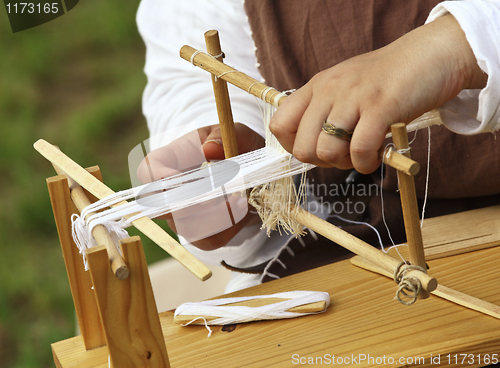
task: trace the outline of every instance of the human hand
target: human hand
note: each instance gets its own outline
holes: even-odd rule
[[[207,250],[216,249],[226,244],[245,226],[257,219],[256,215],[249,214],[246,198],[227,195],[227,201],[223,198],[216,199],[163,216],[167,221],[172,230],[185,238],[200,249]],[[203,162],[224,159],[224,154],[220,129],[218,124],[193,131],[167,145],[149,153],[139,166],[137,173],[139,180],[143,183],[147,183],[174,175],[189,168],[199,167]],[[235,127],[239,151],[245,153],[264,147],[264,139],[245,125],[237,123]]]
[[[453,16],[447,15],[416,29],[383,48],[345,61],[314,76],[308,83],[285,100],[272,118],[270,128],[285,149],[301,161],[324,167],[353,168],[362,173],[372,173],[380,163],[378,152],[391,125],[398,122],[408,123],[422,114],[441,105],[458,94],[463,89],[485,87],[488,76],[482,72],[460,26]],[[354,132],[350,142],[325,133],[321,130],[325,121],[339,128]]]

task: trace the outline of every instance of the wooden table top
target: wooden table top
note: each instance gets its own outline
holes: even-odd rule
[[[165,312],[160,316],[172,367],[220,367],[222,362],[229,367],[278,367],[299,365],[304,362],[329,364],[334,355],[336,363],[352,364],[343,360],[356,358],[357,366],[403,366],[407,365],[432,366],[431,357],[448,366],[482,366],[486,355],[500,359],[500,320],[462,307],[433,295],[427,300],[418,300],[413,306],[405,306],[394,300],[396,284],[390,279],[353,266],[347,260],[275,281],[232,294],[236,296],[259,294],[268,294],[290,290],[315,290],[329,292],[331,299],[331,304],[325,313],[288,320],[266,321],[237,325],[233,332],[223,332],[220,326],[212,326],[213,334],[208,338],[205,326],[192,326],[182,327],[173,323],[173,312]],[[500,258],[500,247],[429,261],[430,272],[442,284],[481,299],[500,305],[500,270],[498,266]],[[459,354],[467,354],[467,359],[475,364],[461,364],[464,356]]]
[[[392,279],[355,267],[346,260],[234,293],[230,296],[244,296],[296,290],[327,291],[332,301],[325,313],[286,320],[264,321],[237,325],[232,332],[222,331],[220,326],[212,326],[212,336],[208,338],[205,326],[182,326],[174,324],[172,311],[159,314],[171,367],[291,367],[308,363],[312,365],[331,364],[362,367],[373,366],[436,366],[437,360],[448,367],[477,367],[500,358],[500,320],[466,308],[432,295],[427,300],[419,300],[412,306],[401,305],[394,298],[397,286]],[[429,272],[441,284],[470,295],[500,305],[500,246],[429,261]],[[53,350],[63,367],[107,367],[107,347],[84,351],[80,336],[52,344]]]

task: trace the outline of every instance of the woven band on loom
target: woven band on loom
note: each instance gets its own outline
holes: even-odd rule
[[[155,218],[197,204],[235,192],[241,192],[254,187],[298,174],[311,169],[314,165],[301,163],[290,155],[271,147],[264,148],[211,164],[209,169],[205,167],[201,167],[141,186],[122,191],[100,200],[85,208],[80,216],[72,217],[73,237],[81,252],[86,263],[85,250],[96,245],[91,234],[93,227],[99,224],[103,224],[119,239],[126,237],[126,233],[120,230],[132,225],[132,222],[142,217]],[[123,201],[130,201],[122,205],[108,208]],[[91,216],[87,216],[89,212],[96,212]],[[220,183],[215,187],[214,180]]]

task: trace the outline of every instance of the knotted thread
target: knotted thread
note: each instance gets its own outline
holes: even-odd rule
[[[409,305],[414,304],[420,292],[422,287],[419,279],[415,277],[409,277],[405,275],[408,270],[417,270],[426,273],[425,269],[419,266],[408,264],[404,261],[403,261],[398,264],[395,270],[394,277],[395,282],[399,284],[398,289],[396,293],[396,299],[401,303],[405,305]],[[401,294],[405,297],[411,299],[408,301],[406,301],[401,298]],[[410,295],[407,291],[412,293]]]

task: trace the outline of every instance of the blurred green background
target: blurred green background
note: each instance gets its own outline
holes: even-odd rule
[[[0,252],[0,367],[32,368],[37,367],[54,367],[50,344],[74,336],[75,330],[74,310],[46,186],[45,178],[55,175],[51,165],[33,149],[33,144],[39,137],[57,145],[68,155],[84,167],[100,165],[106,184],[116,191],[130,187],[127,157],[132,148],[148,137],[147,127],[141,111],[141,96],[147,80],[143,73],[145,49],[137,30],[135,18],[139,0],[125,2],[117,0],[95,1],[82,0],[75,8],[63,16],[41,26],[13,34],[5,10],[0,11]],[[166,256],[163,251],[143,237],[147,258],[150,263]]]

